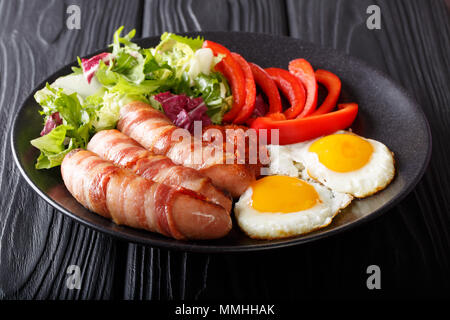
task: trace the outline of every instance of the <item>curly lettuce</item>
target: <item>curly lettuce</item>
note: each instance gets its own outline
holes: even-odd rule
[[[41,152],[36,164],[36,169],[46,169],[60,165],[65,155],[71,150],[77,148],[85,148],[89,140],[92,128],[92,119],[94,110],[82,106],[76,93],[67,94],[60,88],[53,88],[47,84],[45,88],[39,91],[35,95],[35,99],[40,103],[43,108],[41,114],[45,115],[45,121],[55,113],[59,113],[62,120],[62,124],[57,126],[48,133],[31,141],[32,145],[41,151]]]

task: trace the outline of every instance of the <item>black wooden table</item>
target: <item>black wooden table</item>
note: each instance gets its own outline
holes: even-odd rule
[[[296,299],[312,297],[380,297],[447,296],[450,289],[450,143],[450,26],[449,3],[442,0],[228,0],[161,0],[85,1],[1,0],[0,6],[0,136],[2,141],[0,161],[0,299],[163,299]],[[122,24],[129,30],[136,27],[138,37],[158,35],[165,31],[230,30],[251,31],[287,35],[343,51],[359,58],[384,71],[411,93],[422,107],[429,121],[433,137],[433,151],[430,165],[424,177],[412,193],[397,206],[373,222],[339,236],[296,247],[269,252],[228,255],[209,255],[174,252],[123,242],[87,228],[60,214],[37,196],[21,177],[12,159],[9,140],[11,120],[20,104],[33,88],[47,76],[74,59],[104,47],[111,42],[113,33]],[[368,265],[378,265],[381,272],[381,290],[369,290],[366,285]],[[77,4],[81,11],[81,30],[67,29],[67,6]],[[80,266],[82,278],[80,289],[69,290],[66,283],[68,265]],[[370,15],[366,9],[372,5],[378,5],[381,15],[381,29],[369,29],[366,22]]]

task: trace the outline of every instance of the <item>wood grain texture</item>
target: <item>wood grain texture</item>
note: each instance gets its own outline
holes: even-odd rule
[[[5,141],[0,148],[0,205],[3,209],[0,213],[0,299],[22,298],[55,299],[221,299],[296,299],[312,297],[343,297],[428,296],[448,292],[450,285],[449,267],[450,237],[450,180],[448,143],[450,136],[450,96],[449,83],[450,21],[448,8],[443,0],[284,0],[170,0],[114,1],[114,5],[105,5],[106,1],[69,1],[82,9],[82,30],[67,30],[65,23],[67,3],[59,1],[0,1],[0,137]],[[165,31],[231,30],[252,31],[288,35],[328,47],[332,47],[364,60],[387,73],[400,84],[420,103],[429,120],[433,136],[433,153],[429,169],[415,190],[395,208],[371,223],[337,237],[274,252],[228,255],[205,255],[166,251],[118,241],[82,226],[56,212],[35,194],[21,177],[12,160],[9,143],[10,124],[16,108],[37,83],[78,55],[82,56],[105,46],[111,41],[113,31],[120,25],[137,29],[137,36],[157,35]],[[372,264],[379,265],[382,271],[382,292],[369,291],[366,287],[366,267]],[[79,264],[83,275],[81,290],[66,290],[66,267],[71,264]],[[380,6],[382,18],[381,30],[366,29],[367,7],[373,4]]]
[[[168,0],[164,1],[158,0],[146,0],[144,8],[143,36],[147,36],[158,35],[166,31],[175,32],[200,31],[215,31],[219,30],[232,31],[242,31],[261,32],[279,34],[286,34],[287,30],[287,25],[284,18],[286,15],[284,2],[277,0],[264,0],[262,1],[254,0]]]

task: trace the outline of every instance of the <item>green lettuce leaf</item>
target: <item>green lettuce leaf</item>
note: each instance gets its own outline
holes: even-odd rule
[[[139,95],[150,94],[157,90],[162,82],[162,80],[143,80],[137,83],[130,81],[128,77],[121,74],[113,71],[107,66],[102,62],[100,62],[96,75],[97,78],[100,83],[111,92],[115,92],[120,93],[126,95]]]
[[[109,68],[113,72],[118,73],[127,80],[136,84],[140,84],[145,78],[144,68],[145,60],[143,56],[140,52],[140,47],[131,41],[136,33],[135,29],[131,30],[126,36],[122,37],[120,36],[123,29],[123,25],[114,33],[114,42],[112,45],[113,50],[112,51],[114,58]]]
[[[63,119],[65,123],[73,127],[77,127],[84,121],[89,120],[83,115],[84,111],[81,105],[76,93],[69,95],[61,93],[55,99],[53,103],[60,115]]]
[[[188,45],[193,51],[200,49],[202,47],[204,40],[204,38],[199,36],[196,38],[191,38],[186,36],[182,36],[171,33],[166,32],[162,34],[161,39],[162,42],[169,40],[167,39],[171,40]]]
[[[86,100],[86,104],[92,103],[93,106],[96,106],[95,115],[92,121],[92,125],[96,132],[107,129],[115,128],[120,116],[120,108],[126,104],[132,101],[139,101],[148,102],[145,96],[134,95],[123,95],[119,93],[115,93],[107,91],[101,96],[92,96]]]
[[[62,89],[57,89],[53,88],[47,83],[46,82],[46,86],[42,89],[36,92],[34,96],[35,100],[41,105],[42,109],[41,114],[45,114],[47,116],[51,115],[52,113],[57,112],[56,106],[53,101],[57,98],[59,90],[60,91],[62,92]]]
[[[59,153],[65,149],[63,144],[65,139],[66,133],[68,129],[72,129],[72,127],[65,125],[60,125],[51,131],[50,133],[43,136],[35,139],[31,141],[32,145],[42,151],[48,153]]]
[[[120,36],[122,31],[124,28],[124,26],[120,26],[115,32],[113,38],[114,41],[112,45],[113,50],[112,51],[113,55],[116,55],[123,47],[125,48],[129,48],[126,50],[132,50],[137,51],[141,48],[139,46],[131,41],[134,38],[136,31],[135,29],[131,30],[128,34],[123,37]]]
[[[195,79],[194,90],[196,96],[201,96],[208,108],[207,114],[213,123],[218,124],[222,123],[223,116],[230,108],[232,102],[232,98],[230,94],[230,90],[221,73],[215,72],[208,75],[201,74]]]
[[[169,33],[166,33],[161,36],[161,42],[152,51],[156,61],[160,65],[166,64],[172,68],[175,72],[175,78],[180,79],[184,73],[188,71],[190,66],[190,63],[194,56],[194,49],[188,44],[184,42],[180,42],[172,38]]]
[[[35,95],[36,100],[40,103],[43,108],[41,113],[46,115],[45,120],[57,111],[62,119],[63,123],[55,128],[47,134],[31,141],[32,145],[41,151],[41,153],[36,164],[36,169],[46,169],[60,165],[65,155],[71,150],[75,148],[85,148],[92,134],[92,121],[95,109],[83,106],[78,98],[77,93],[69,94],[65,94],[61,88],[53,88],[47,84],[46,87],[37,92]]]
[[[69,145],[64,145],[66,138],[67,131],[74,129],[70,126],[64,125],[60,125],[54,129],[49,133],[41,137],[31,140],[31,144],[35,147],[41,151],[41,153],[37,161],[36,166],[37,169],[48,169],[52,167],[60,165],[64,157],[68,152],[74,148],[74,144],[71,138]]]

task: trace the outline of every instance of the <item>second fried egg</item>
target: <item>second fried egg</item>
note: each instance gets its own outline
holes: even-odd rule
[[[252,238],[271,239],[288,237],[306,233],[327,226],[340,209],[345,208],[351,201],[353,197],[349,195],[332,191],[315,182],[309,182],[293,177],[273,175],[265,177],[253,183],[243,194],[235,206],[235,216],[240,227]]]

